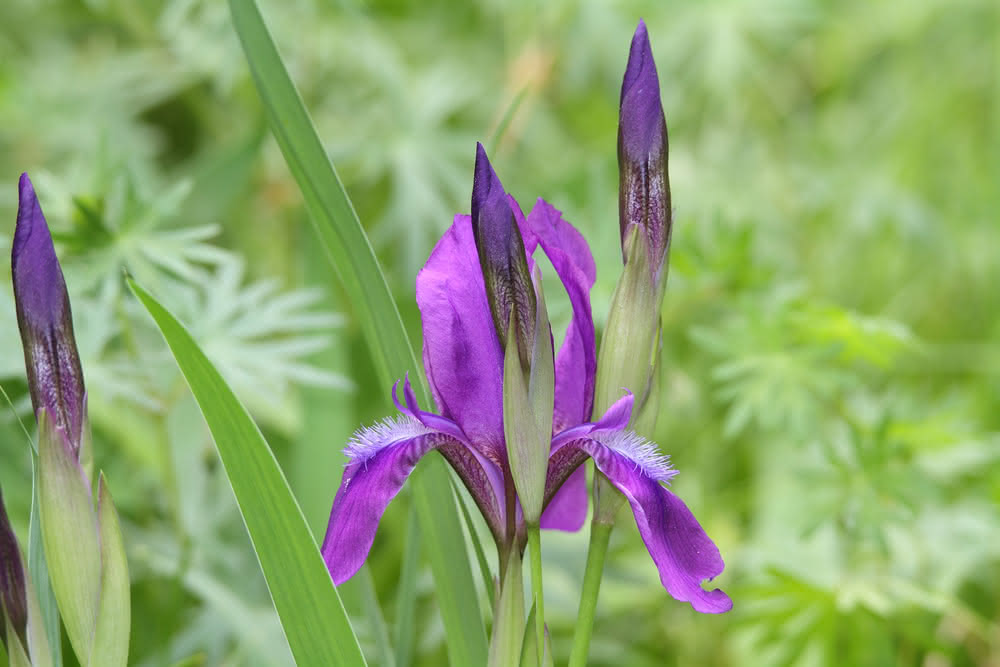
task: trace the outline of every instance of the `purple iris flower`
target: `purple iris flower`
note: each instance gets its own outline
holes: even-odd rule
[[[540,247],[554,268],[572,304],[572,319],[556,356],[553,426],[540,527],[571,531],[579,530],[587,515],[587,494],[584,462],[589,458],[628,499],[642,537],[670,594],[703,612],[727,612],[732,602],[721,590],[705,591],[700,583],[721,573],[724,565],[718,550],[683,502],[662,485],[676,473],[654,445],[627,429],[633,406],[633,394],[627,392],[596,421],[589,421],[593,407],[596,366],[595,338],[589,295],[597,271],[586,241],[553,206],[539,199],[526,218],[513,198],[507,196],[480,145],[473,194],[473,212],[494,212],[517,227],[493,232],[493,241],[477,246],[472,217],[458,214],[416,278],[416,296],[423,324],[423,362],[438,413],[420,408],[408,379],[403,384],[402,401],[395,386],[391,392],[400,414],[355,432],[345,451],[350,460],[333,504],[322,552],[335,584],[345,582],[361,567],[372,545],[379,520],[419,459],[435,448],[452,465],[479,507],[498,545],[523,545],[524,524],[516,502],[512,518],[505,494],[511,489],[503,415],[504,347],[498,334],[506,323],[495,320],[497,294],[508,303],[507,315],[527,298],[517,295],[517,279],[496,279],[494,269],[520,264],[509,252],[519,234],[530,276],[534,269],[534,254]],[[493,284],[488,291],[483,265]]]

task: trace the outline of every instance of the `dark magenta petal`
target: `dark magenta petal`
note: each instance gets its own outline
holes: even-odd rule
[[[453,444],[454,440],[448,436],[431,430],[411,418],[401,416],[358,431],[345,451],[351,460],[346,469],[334,501],[321,551],[335,584],[339,585],[351,577],[363,564],[372,545],[378,524],[388,504],[396,495],[419,459],[431,449]]]
[[[594,460],[597,467],[627,499],[632,508],[640,534],[659,571],[661,582],[674,599],[689,602],[696,611],[707,613],[721,613],[731,609],[732,603],[729,597],[719,589],[707,591],[700,586],[702,581],[711,579],[723,572],[724,564],[718,549],[683,502],[661,484],[671,478],[675,473],[653,445],[633,433],[624,431],[594,431],[588,439],[574,441],[566,449],[577,447],[587,452]]]
[[[667,169],[668,149],[668,135],[660,95],[659,82],[645,24],[640,21],[633,38],[621,92],[618,149],[620,180],[619,206],[621,238],[623,245],[630,225],[640,225],[648,236],[651,265],[657,272],[666,255],[671,233],[671,202]]]
[[[469,216],[456,216],[452,226],[438,242],[416,280],[416,297],[423,326],[423,361],[439,414],[457,423],[472,444],[494,462],[505,461],[502,413],[503,350],[496,332],[487,298]]]
[[[596,351],[594,329],[590,303],[590,290],[596,278],[596,269],[587,242],[574,227],[562,218],[561,212],[540,198],[527,217],[527,227],[551,262],[568,294],[573,311],[573,315],[555,361],[555,402],[553,428],[555,433],[590,419],[593,403],[596,368]]]
[[[585,467],[577,466],[550,500],[542,514],[540,520],[540,528],[576,532],[582,527],[587,515],[588,501],[588,492]]]
[[[70,305],[62,272],[58,262],[46,220],[27,174],[22,174],[19,185],[19,206],[12,250],[12,276],[18,323],[23,343],[29,390],[35,412],[44,407],[53,418],[56,428],[64,433],[74,453],[78,454],[82,435],[85,387],[74,337]]]
[[[26,635],[27,613],[26,581],[21,553],[14,533],[9,521],[3,501],[2,494],[0,494],[0,603],[24,647],[28,646]],[[0,628],[0,637],[7,641],[4,630]],[[0,613],[0,621],[4,617]]]
[[[534,339],[536,298],[521,234],[508,198],[481,144],[477,144],[477,151],[471,205],[472,227],[493,322],[501,344],[505,344],[511,315],[515,316],[515,325],[522,365],[528,369]]]

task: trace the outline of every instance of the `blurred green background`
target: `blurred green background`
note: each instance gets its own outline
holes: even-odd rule
[[[619,87],[636,19],[648,22],[670,131],[670,168],[676,223],[664,317],[664,388],[657,440],[680,471],[674,486],[719,545],[728,567],[716,583],[732,595],[736,609],[723,617],[702,616],[667,596],[627,514],[614,534],[591,653],[594,665],[1000,665],[1000,7],[988,0],[887,3],[774,0],[686,2],[318,2],[262,0],[262,10],[378,252],[413,336],[420,336],[413,291],[414,275],[455,213],[468,211],[475,140],[484,140],[505,186],[527,208],[542,195],[590,239],[599,270],[592,298],[599,332],[620,267],[615,144]],[[0,11],[0,245],[9,254],[19,172],[29,171],[56,237],[70,290],[90,401],[97,463],[106,471],[124,522],[133,581],[133,664],[282,665],[291,661],[235,504],[203,422],[157,333],[122,283],[127,270],[183,318],[263,427],[319,537],[344,463],[340,451],[353,429],[389,413],[388,388],[374,383],[366,349],[305,218],[302,199],[268,130],[224,3],[212,1],[8,0]],[[559,663],[568,656],[587,541],[585,532],[544,536],[548,617]],[[386,512],[369,563],[390,636],[409,513],[405,490]],[[31,469],[25,435],[11,409],[0,415],[0,484],[19,535],[27,535]],[[0,379],[22,420],[31,419],[10,286],[0,289]],[[422,562],[415,665],[443,665],[445,655],[430,573]],[[363,588],[353,581],[342,589],[372,665],[380,658]],[[554,302],[554,322],[566,324],[568,305]]]

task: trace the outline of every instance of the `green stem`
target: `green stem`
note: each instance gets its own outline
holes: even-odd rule
[[[591,534],[578,616],[569,663],[569,667],[585,667],[587,659],[604,565],[613,524],[594,521],[591,526]]]
[[[538,523],[527,525],[527,531],[530,553],[532,587],[535,600],[535,611],[538,657],[538,664],[542,666],[545,642],[544,631],[545,622],[543,589],[542,582],[542,566],[540,536],[540,528]]]

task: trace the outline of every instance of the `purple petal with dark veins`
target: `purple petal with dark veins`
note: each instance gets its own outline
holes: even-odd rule
[[[587,242],[573,226],[562,218],[561,212],[540,198],[527,217],[527,226],[548,257],[567,292],[574,313],[555,361],[555,402],[553,431],[557,432],[590,419],[593,403],[596,368],[596,348],[589,293],[596,277],[596,269]]]
[[[19,185],[19,206],[12,248],[12,276],[18,323],[23,343],[29,390],[35,412],[44,407],[53,418],[55,426],[65,435],[72,453],[77,457],[82,436],[85,388],[74,336],[70,305],[62,272],[57,259],[48,227],[28,174],[22,174]]]
[[[574,441],[564,449],[578,448],[588,453],[594,460],[597,467],[627,499],[632,508],[640,534],[659,571],[661,582],[674,599],[689,602],[697,612],[718,613],[729,611],[733,605],[730,599],[720,588],[708,592],[700,586],[702,581],[711,579],[723,572],[724,564],[719,551],[682,500],[661,485],[676,473],[654,446],[632,432],[622,431],[594,431],[588,438]]]
[[[321,551],[334,582],[338,585],[349,579],[363,564],[371,548],[378,524],[388,504],[396,495],[419,459],[430,450],[454,442],[449,436],[431,430],[411,418],[402,417],[386,420],[372,427],[360,429],[344,451],[351,459],[334,500]]]
[[[634,395],[627,389],[625,394],[609,407],[601,418],[595,422],[587,422],[567,429],[555,435],[552,441],[552,452],[554,453],[570,441],[586,436],[596,430],[622,430],[626,428],[630,419],[634,402]]]

